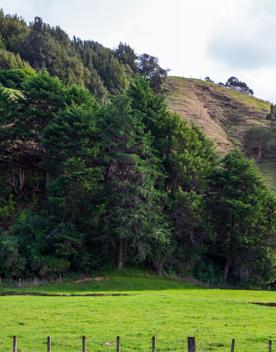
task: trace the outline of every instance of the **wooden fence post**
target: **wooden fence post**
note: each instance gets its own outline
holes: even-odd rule
[[[82,352],[86,352],[86,337],[84,336],[82,336]]]
[[[268,347],[269,352],[272,352],[272,340],[269,340]]]
[[[235,348],[235,339],[232,339],[231,348],[231,352],[234,352]]]
[[[156,352],[156,336],[153,336],[152,339],[152,352]]]
[[[187,338],[188,346],[188,352],[196,352],[196,342],[195,337],[189,337]]]
[[[117,336],[116,339],[116,352],[120,352],[120,336]]]
[[[17,337],[15,336],[13,336],[13,352],[17,352]]]
[[[47,338],[47,352],[51,352],[51,338],[49,335]]]

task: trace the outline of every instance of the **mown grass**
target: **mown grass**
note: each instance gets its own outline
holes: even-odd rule
[[[18,347],[20,351],[46,351],[46,337],[51,334],[53,343],[52,351],[81,351],[81,335],[88,335],[88,351],[115,351],[115,337],[120,334],[122,341],[122,351],[150,351],[150,336],[157,335],[157,351],[186,351],[186,336],[196,336],[198,341],[198,351],[229,351],[231,339],[236,338],[238,351],[266,351],[267,339],[276,339],[276,308],[254,305],[249,302],[276,302],[275,292],[208,289],[188,285],[178,280],[164,279],[136,274],[132,276],[111,273],[106,275],[104,280],[77,284],[76,282],[57,283],[21,289],[21,291],[57,292],[74,293],[101,292],[105,293],[118,292],[128,294],[124,296],[66,297],[0,296],[0,351],[11,351],[11,342],[13,334],[18,336]],[[3,286],[1,291],[9,289]]]

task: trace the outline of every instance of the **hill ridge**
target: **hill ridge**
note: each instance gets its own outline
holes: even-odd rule
[[[271,107],[270,103],[261,99],[238,92],[211,82],[204,81],[199,79],[169,76],[167,80],[166,89],[166,100],[170,110],[177,113],[184,119],[191,122],[200,127],[214,144],[217,150],[221,155],[225,155],[233,148],[238,147],[244,150],[243,144],[245,132],[252,127],[256,127],[261,126],[266,127],[270,127],[270,122],[266,119]],[[276,162],[272,160],[263,162],[258,165],[266,182],[272,190],[276,191]]]
[[[217,149],[220,153],[225,154],[236,146],[242,146],[243,138],[245,130],[251,127],[258,126],[269,126],[269,122],[265,119],[270,110],[270,103],[257,98],[248,96],[243,93],[240,93],[213,83],[191,78],[186,78],[171,76],[167,79],[167,102],[170,110],[177,112],[184,118],[194,123],[205,131],[206,135],[214,142]]]

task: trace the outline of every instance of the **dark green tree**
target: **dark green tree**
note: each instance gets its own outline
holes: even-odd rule
[[[34,75],[35,73],[36,72],[32,69],[20,69],[16,68],[18,69],[7,69],[0,70],[0,82],[4,87],[9,88],[15,89],[19,89],[21,88],[21,84],[29,77]]]
[[[254,95],[254,93],[252,89],[250,89],[246,83],[238,80],[236,77],[232,76],[227,81],[224,86],[225,86],[243,93],[250,95]]]
[[[24,274],[25,270],[25,258],[19,254],[19,238],[14,236],[12,237],[9,235],[1,232],[0,237],[0,273],[1,277],[8,278],[16,279],[20,277]]]
[[[21,58],[19,54],[14,54],[14,53],[1,48],[0,49],[0,69],[25,69],[31,71],[33,71],[32,68],[29,63],[25,61]]]
[[[212,246],[211,253],[213,253],[216,263],[222,266],[224,282],[226,285],[230,276],[235,277],[235,272],[239,279],[248,280],[264,281],[270,277],[272,266],[271,259],[271,245],[275,240],[275,199],[273,199],[264,185],[256,169],[251,161],[246,160],[238,150],[234,150],[225,157],[220,168],[214,171],[210,179],[210,187],[207,200],[207,208],[213,228]]]
[[[128,70],[131,75],[136,74],[138,69],[137,65],[137,61],[136,63],[138,57],[135,53],[135,52],[128,44],[120,42],[118,47],[115,51],[115,54],[118,60],[125,65],[129,66],[128,67]]]
[[[152,145],[160,162],[162,173],[165,177],[165,183],[161,183],[157,186],[168,195],[166,204],[166,208],[173,225],[172,233],[173,233],[175,248],[173,248],[174,258],[166,258],[179,268],[190,267],[196,258],[200,257],[204,239],[208,231],[204,229],[204,196],[208,188],[207,182],[208,176],[217,163],[217,156],[211,144],[197,128],[181,120],[179,116],[168,111],[163,97],[153,94],[147,81],[143,79],[136,79],[129,89],[128,94],[131,98],[132,107],[141,118],[147,130],[152,135]]]
[[[124,262],[135,260],[141,261],[145,259],[149,253],[149,242],[154,241],[156,247],[169,242],[169,231],[167,219],[162,204],[162,195],[155,186],[158,178],[163,176],[159,173],[158,163],[152,151],[150,137],[145,131],[141,119],[131,107],[130,100],[125,97],[118,97],[112,104],[99,115],[99,130],[103,132],[101,136],[102,148],[99,155],[105,168],[103,178],[105,195],[103,202],[105,206],[102,230],[110,240],[111,244],[116,250],[117,256],[116,260],[118,268],[122,269]]]
[[[152,56],[148,54],[143,54],[138,57],[138,71],[140,75],[150,81],[151,87],[155,92],[161,92],[163,88],[163,85],[167,77],[168,70],[160,67],[159,63],[157,58]]]
[[[276,147],[276,137],[274,132],[270,129],[266,127],[253,127],[246,131],[244,138],[244,145],[246,152],[249,157],[254,157],[258,163],[264,159],[269,158],[270,154],[274,154],[273,153],[272,149]]]

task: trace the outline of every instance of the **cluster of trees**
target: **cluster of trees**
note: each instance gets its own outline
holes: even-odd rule
[[[254,93],[253,91],[251,88],[250,89],[246,83],[239,80],[235,77],[233,76],[229,78],[224,85],[224,86],[238,91],[242,93],[244,93],[248,95],[252,95],[253,97]]]
[[[244,145],[247,156],[252,157],[258,162],[271,159],[274,160],[276,159],[276,132],[270,128],[261,126],[262,127],[253,127],[247,130],[244,137]]]
[[[264,282],[274,276],[275,200],[265,187],[254,165],[235,150],[220,161],[212,146],[199,129],[183,121],[175,114],[169,112],[162,97],[154,93],[148,80],[140,76],[133,79],[128,88],[104,104],[96,100],[86,88],[75,85],[66,85],[46,72],[35,73],[17,70],[4,71],[0,76],[2,84],[13,88],[13,94],[5,87],[0,87],[0,161],[1,165],[0,182],[0,276],[8,278],[39,276],[44,277],[70,271],[88,272],[92,269],[107,266],[139,265],[161,272],[189,273],[201,280],[216,283],[221,282]],[[122,50],[117,53],[118,58],[131,68],[134,57],[132,51]]]
[[[5,69],[16,69],[21,68],[25,69],[46,70],[52,75],[59,77],[62,81],[68,84],[77,84],[86,87],[98,99],[104,101],[111,95],[117,94],[123,91],[129,83],[132,77],[139,73],[151,81],[152,88],[159,92],[167,75],[167,70],[162,69],[159,65],[157,58],[145,54],[138,56],[131,47],[126,44],[121,43],[116,50],[109,49],[96,42],[88,40],[84,41],[75,37],[71,40],[69,37],[59,26],[53,27],[43,22],[41,18],[36,17],[33,22],[28,25],[23,19],[16,16],[6,15],[0,9],[0,68]]]
[[[231,76],[225,83],[219,82],[218,84],[221,86],[227,87],[242,93],[253,96],[254,95],[254,91],[250,88],[248,86],[246,83],[241,81],[237,78],[233,76]],[[214,83],[214,81],[208,76],[204,78],[206,81]]]

